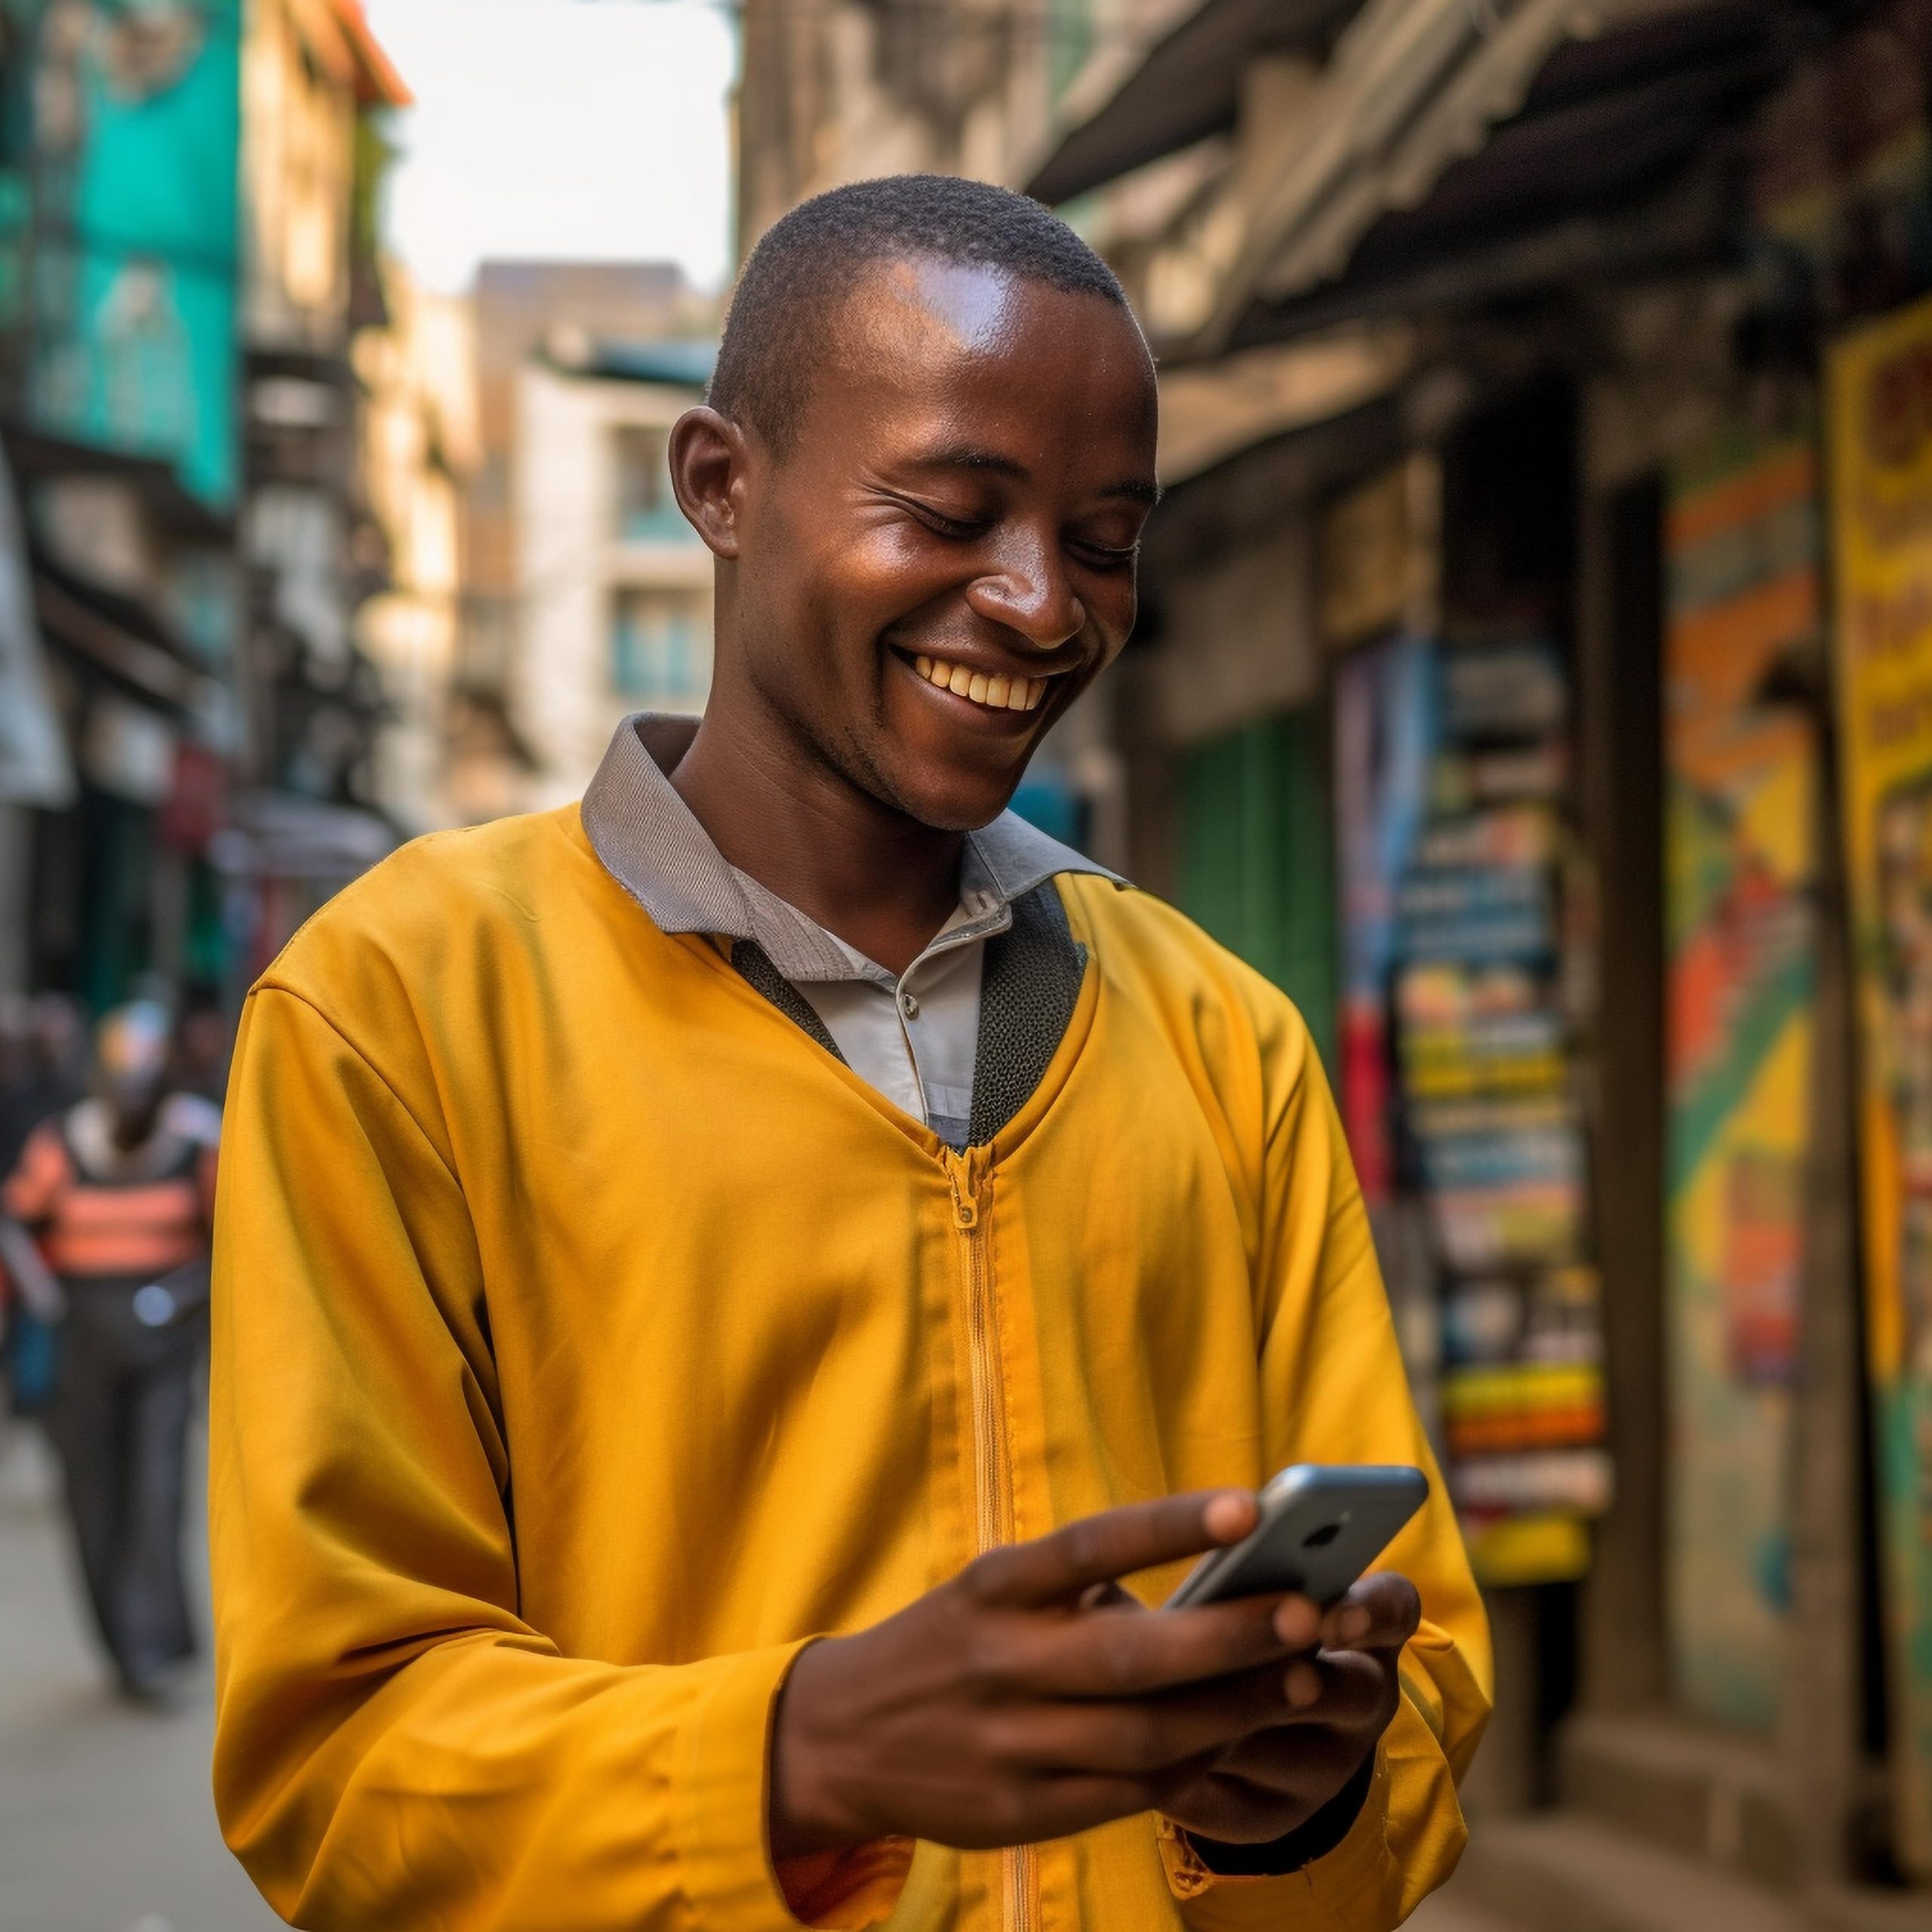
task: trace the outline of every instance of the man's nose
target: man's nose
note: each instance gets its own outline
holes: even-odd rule
[[[977,614],[1020,635],[1041,652],[1054,650],[1081,632],[1088,619],[1084,605],[1074,591],[1057,542],[1029,538],[1014,540],[1003,552],[997,569],[977,578],[968,589],[968,601]]]

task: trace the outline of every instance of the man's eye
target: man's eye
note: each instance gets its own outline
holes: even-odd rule
[[[983,535],[987,525],[983,521],[951,516],[928,506],[921,506],[919,515],[939,535],[952,540],[969,540]]]
[[[1138,543],[1123,548],[1117,548],[1088,543],[1078,544],[1074,546],[1089,564],[1103,569],[1124,569],[1134,564],[1139,556],[1140,547]]]

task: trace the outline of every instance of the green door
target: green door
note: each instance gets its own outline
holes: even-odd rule
[[[1178,795],[1180,902],[1183,909],[1214,937],[1281,987],[1301,1010],[1325,1065],[1333,1070],[1337,971],[1333,845],[1323,707],[1315,706],[1254,722],[1195,749],[1185,757]]]

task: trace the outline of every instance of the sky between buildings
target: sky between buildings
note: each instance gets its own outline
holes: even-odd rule
[[[367,0],[368,17],[416,97],[392,128],[402,151],[389,185],[386,242],[431,288],[461,291],[484,257],[675,260],[700,288],[718,288],[730,271],[729,93],[736,68],[735,36],[729,13],[712,0]]]

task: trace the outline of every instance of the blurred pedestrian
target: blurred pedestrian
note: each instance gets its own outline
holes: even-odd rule
[[[181,1544],[186,1446],[198,1357],[204,1342],[218,1112],[205,1100],[170,1091],[171,1026],[165,1008],[140,1001],[109,1013],[97,1030],[94,1094],[34,1128],[0,1195],[8,1269],[26,1299],[60,1315],[60,1360],[48,1424],[63,1467],[66,1501],[92,1611],[125,1693],[144,1700],[164,1695],[176,1667],[196,1648],[183,1584]]]

